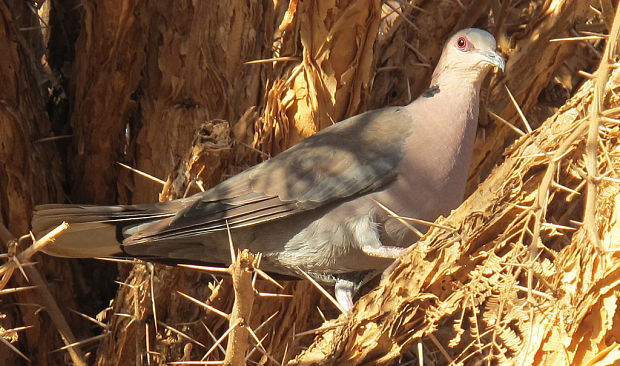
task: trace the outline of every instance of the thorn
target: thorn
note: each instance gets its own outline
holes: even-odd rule
[[[31,360],[23,353],[7,340],[3,337],[0,337],[0,341],[21,357],[25,359],[26,361],[31,362]]]
[[[376,204],[390,215],[395,218],[402,224],[414,233],[420,238],[423,237],[424,234],[419,231],[418,229],[411,225],[384,205],[378,201],[374,200]]]
[[[262,278],[272,283],[281,289],[283,289],[285,288],[274,279],[266,273],[260,269],[258,268],[254,268],[255,273],[256,273]]]
[[[327,323],[327,320],[325,316],[321,310],[319,306],[317,306],[317,311],[322,319],[324,324],[326,321]]]
[[[549,42],[558,42],[583,41],[607,39],[608,37],[605,35],[591,35],[589,36],[578,36],[574,37],[560,38],[550,39]]]
[[[135,168],[129,166],[120,162],[117,162],[119,165],[135,173],[153,181],[158,183],[162,185],[165,185],[166,181],[162,180],[147,173],[139,170]]]
[[[532,131],[531,127],[524,114],[520,107],[507,86],[505,84],[505,88],[511,100],[522,120],[525,126],[528,133],[531,133]]]
[[[133,289],[134,287],[135,289],[135,286],[128,283],[123,282],[116,280],[113,282],[116,283],[119,285],[128,287]]]
[[[179,291],[177,291],[178,294],[187,299],[193,302],[218,315],[219,315],[227,320],[229,320],[230,315],[225,313],[219,310],[214,307],[207,304],[189,295],[183,293]]]
[[[511,123],[488,109],[487,108],[487,113],[493,117],[495,119],[503,123],[509,127],[514,131],[521,136],[527,135],[522,131],[522,130],[515,126]]]
[[[430,66],[430,64],[428,58],[425,56],[416,48],[408,42],[407,41],[403,41],[406,45],[412,52],[416,54],[417,57],[421,60],[423,64],[428,64],[429,68]]]
[[[419,339],[417,342],[417,353],[419,364],[419,366],[423,366],[424,362],[424,358],[423,347],[422,343]]]
[[[207,266],[197,265],[181,264],[177,264],[178,267],[193,269],[201,271],[209,272],[224,273],[228,273],[230,272],[228,268],[221,267]]]
[[[35,141],[35,143],[47,142],[52,141],[63,139],[71,138],[74,136],[72,135],[60,135],[56,136],[52,136],[43,138],[41,138]]]
[[[191,337],[187,334],[177,329],[172,327],[161,321],[157,320],[157,323],[166,329],[169,330],[174,333],[179,335],[184,338],[204,348],[206,348],[206,346],[197,340]]]
[[[149,330],[149,326],[148,322],[146,322],[144,323],[145,327],[145,336],[146,360],[147,365],[149,365],[150,366],[151,362],[150,363],[151,358]]]
[[[551,223],[545,222],[541,224],[543,226],[541,227],[546,227],[552,229],[563,230],[567,230],[574,231],[578,229],[576,228]]]
[[[240,141],[237,141],[235,142],[249,149],[258,153],[267,159],[267,160],[271,158],[272,157],[268,154],[256,148],[245,143]]]
[[[155,328],[155,334],[159,333],[158,332],[158,325],[156,307],[154,289],[154,279],[153,281],[154,274],[155,268],[154,270],[154,265],[151,263],[147,263],[147,268],[149,272],[150,291],[153,316]],[[147,361],[149,360],[147,354]]]
[[[215,336],[210,330],[205,323],[201,321],[202,326],[203,325],[207,332],[213,340],[217,342],[217,338]],[[225,349],[220,345],[218,346],[221,352],[225,354]]]
[[[345,325],[345,323],[343,322],[338,322],[338,323],[327,325],[329,326],[323,326],[298,333],[294,334],[294,337],[300,337],[302,336],[314,334],[332,329]]]
[[[513,286],[517,289],[526,292],[530,292],[531,290],[531,293],[542,297],[551,301],[555,301],[556,299],[552,296],[546,293],[533,289],[529,289],[526,287],[519,285],[514,284]]]
[[[233,244],[232,237],[229,225],[228,220],[226,220],[226,225],[229,243],[230,254],[231,256],[231,264],[236,262],[236,256]]]
[[[384,5],[386,5],[399,15],[401,18],[402,19],[408,23],[414,30],[419,31],[419,28],[410,20],[403,14],[401,10],[393,5],[389,2],[385,2]]]
[[[343,314],[346,314],[347,311],[343,308],[341,304],[339,304],[337,300],[330,294],[317,282],[313,279],[304,271],[299,267],[297,265],[296,269],[302,273],[326,298],[335,305],[338,310]]]
[[[255,331],[258,332],[262,329],[263,325],[264,326],[274,318],[280,312],[278,311],[277,311],[269,317],[258,326]]]
[[[72,343],[59,348],[50,352],[51,353],[57,352],[61,351],[84,344],[92,342],[97,341],[110,335],[110,333],[106,332],[105,333],[95,336],[87,338],[83,340]]]
[[[237,323],[239,322],[235,323],[225,332],[222,335],[205,354],[200,361],[204,361],[212,352],[228,335],[231,332],[238,326],[241,324]],[[222,362],[218,363],[221,364],[221,363]]]
[[[262,297],[275,297],[290,298],[294,298],[294,296],[289,294],[268,293],[262,292],[258,292],[258,295]]]
[[[244,328],[245,328],[252,337],[257,344],[255,349],[257,349],[265,356],[276,364],[278,364],[278,361],[270,355],[262,345],[262,341],[261,341],[250,327],[246,325]],[[267,336],[266,334],[263,339],[264,340]]]
[[[15,264],[26,280],[28,282],[30,282],[20,261],[18,257],[17,256],[13,256],[12,259]]]
[[[255,363],[255,362],[250,360],[250,359],[253,354],[258,348],[258,346],[256,345],[254,345],[251,350],[250,350],[245,357],[245,361]],[[260,339],[261,343],[267,338],[268,334],[266,334]],[[257,362],[256,364],[258,364]]]
[[[172,361],[174,362],[170,362],[167,364],[174,365],[223,365],[223,361]]]
[[[68,310],[73,313],[97,325],[104,329],[108,328],[107,327],[107,325],[105,323],[101,322],[96,319],[78,311],[69,308]]]
[[[450,364],[453,364],[453,360],[452,358],[447,352],[443,346],[439,341],[433,334],[429,333],[428,336],[435,345],[440,351]]]
[[[246,65],[257,64],[273,62],[288,61],[300,61],[302,60],[298,57],[293,57],[287,56],[289,57],[278,57],[263,59],[254,60],[245,62]]]
[[[560,184],[555,181],[552,181],[551,185],[556,188],[560,190],[568,192],[573,194],[574,195],[581,195],[581,193],[579,191],[575,190],[572,189]]]
[[[14,293],[22,291],[25,291],[33,289],[38,288],[38,286],[24,286],[22,287],[18,287],[5,289],[1,289],[0,291],[0,295],[2,295]]]

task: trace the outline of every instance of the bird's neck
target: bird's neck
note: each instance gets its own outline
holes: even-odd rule
[[[469,75],[459,75],[453,74],[449,80],[445,80],[440,76],[422,95],[419,99],[420,103],[441,107],[427,108],[423,108],[426,110],[433,110],[433,116],[429,116],[430,118],[428,127],[441,130],[446,138],[452,139],[445,142],[455,142],[459,141],[466,142],[464,139],[473,138],[471,133],[465,133],[475,131],[479,113],[479,102],[480,88],[482,80],[478,78],[475,79]],[[450,145],[458,146],[458,143]]]
[[[460,67],[457,65],[450,65],[443,67],[435,73],[433,75],[430,85],[441,85],[450,88],[453,86],[460,86],[457,84],[472,86],[470,87],[479,91],[483,81],[490,70],[488,67],[481,69]]]
[[[426,166],[424,170],[428,175],[429,183],[439,188],[444,187],[452,187],[454,191],[449,193],[454,197],[445,197],[449,201],[460,201],[464,193],[465,185],[473,151],[478,119],[479,107],[480,81],[455,78],[445,81],[439,78],[437,83],[433,85],[416,100],[408,106],[416,111],[416,124],[414,133],[420,136],[436,136],[432,141],[422,141],[423,146],[414,147],[417,156],[425,161],[415,161],[416,166]]]
[[[411,106],[419,110],[425,111],[426,117],[420,127],[427,129],[428,134],[433,132],[442,136],[441,144],[446,146],[453,147],[464,153],[470,153],[474,141],[479,112],[479,101],[481,78],[474,79],[467,75],[453,75],[448,81],[440,76]],[[446,151],[447,154],[453,154],[458,151]],[[412,106],[418,104],[420,106]]]

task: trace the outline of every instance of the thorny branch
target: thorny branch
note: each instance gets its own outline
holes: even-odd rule
[[[620,33],[620,6],[618,6],[615,14],[612,28],[598,69],[595,74],[594,87],[594,92],[591,110],[586,147],[587,189],[586,201],[584,215],[584,223],[590,240],[600,254],[605,254],[605,249],[601,245],[596,222],[596,214],[597,188],[599,179],[598,168],[598,160],[597,156],[600,120],[602,115],[604,91],[608,80],[611,67],[610,62],[616,51],[616,47]]]
[[[77,345],[76,339],[72,331],[53,296],[49,290],[45,281],[37,269],[32,266],[21,266],[22,269],[30,282],[35,286],[39,294],[39,300],[41,304],[46,310],[56,327],[63,341],[67,347],[67,351],[75,365],[82,366],[87,365],[84,355]],[[5,284],[19,263],[24,263],[37,252],[54,240],[57,236],[68,228],[68,224],[63,223],[40,239],[35,241],[34,244],[15,256],[8,262],[0,267],[0,274],[3,274],[2,284]],[[4,226],[0,224],[0,238],[8,248],[11,242],[15,243],[16,239]]]

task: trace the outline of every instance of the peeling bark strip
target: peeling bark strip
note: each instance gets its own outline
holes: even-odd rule
[[[294,56],[300,58],[299,63],[287,62],[276,64],[274,77],[267,85],[268,94],[263,117],[255,127],[254,145],[269,154],[275,155],[325,127],[365,110],[374,72],[374,48],[381,16],[381,0],[343,1],[327,0],[299,1],[290,1],[289,7],[279,27],[281,38],[276,56]]]

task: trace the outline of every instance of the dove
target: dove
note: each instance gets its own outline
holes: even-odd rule
[[[457,32],[447,40],[427,90],[407,106],[391,106],[362,113],[328,127],[272,158],[256,165],[203,192],[185,198],[152,204],[101,206],[73,204],[48,204],[35,207],[32,224],[35,235],[43,235],[65,220],[70,228],[43,249],[48,255],[64,257],[134,257],[152,261],[214,265],[230,265],[229,233],[235,248],[262,254],[261,269],[287,277],[303,278],[306,274],[321,284],[333,286],[337,301],[345,310],[353,307],[353,296],[362,284],[385,269],[419,238],[393,214],[431,222],[458,207],[463,201],[478,121],[480,89],[485,76],[494,68],[505,70],[505,61],[496,51],[496,41],[490,33],[479,29],[465,29]],[[425,228],[413,223],[422,233]]]

